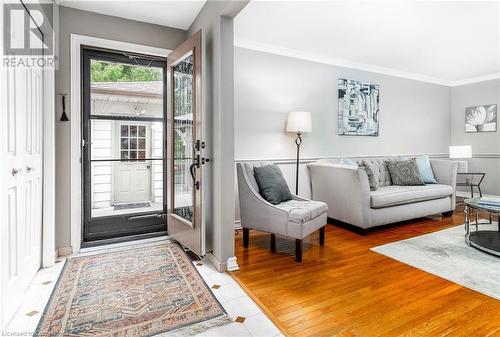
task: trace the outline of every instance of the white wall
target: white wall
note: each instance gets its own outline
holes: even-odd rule
[[[472,145],[473,153],[473,159],[469,161],[469,171],[476,171],[485,172],[486,176],[482,186],[483,193],[494,195],[500,195],[500,125],[497,121],[497,132],[469,133],[465,133],[465,108],[478,105],[497,104],[497,114],[499,109],[500,99],[500,80],[491,80],[487,81],[455,87],[451,89],[451,144],[456,145]]]
[[[450,122],[450,88],[443,86],[319,63],[235,47],[235,161],[260,160],[278,161],[292,191],[295,189],[295,170],[294,163],[296,147],[294,143],[295,135],[284,133],[288,111],[303,110],[312,111],[313,133],[303,135],[303,144],[301,148],[301,158],[305,160],[325,157],[378,155],[425,154],[443,155],[447,153],[451,137]],[[337,99],[337,78],[345,78],[380,84],[380,133],[379,137],[343,136],[337,135],[338,112]],[[309,180],[305,164],[301,163],[300,171],[299,194],[310,197]]]

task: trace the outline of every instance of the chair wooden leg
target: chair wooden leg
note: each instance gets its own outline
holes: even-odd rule
[[[325,241],[325,233],[326,225],[320,228],[320,245],[323,246]]]
[[[243,228],[243,246],[244,248],[248,248],[249,244],[249,229],[247,228]]]
[[[297,239],[296,238],[295,246],[296,260],[297,262],[301,262],[302,261],[303,247],[303,240]]]
[[[271,234],[271,243],[270,248],[272,253],[276,252],[276,241],[275,234]]]

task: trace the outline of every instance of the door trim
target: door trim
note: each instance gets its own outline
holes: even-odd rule
[[[81,250],[83,220],[82,219],[83,208],[82,189],[82,166],[80,161],[81,157],[81,136],[82,122],[81,118],[82,114],[81,95],[81,47],[85,46],[115,50],[155,56],[166,57],[170,54],[171,50],[99,38],[75,34],[71,34],[70,39],[70,88],[71,114],[70,118],[71,122],[71,147],[70,170],[71,179],[70,206],[71,204],[70,223],[71,242],[72,253],[77,253]]]

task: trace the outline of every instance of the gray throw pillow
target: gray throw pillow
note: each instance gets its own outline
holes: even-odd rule
[[[278,204],[285,201],[292,199],[291,193],[279,167],[275,165],[264,165],[266,166],[255,167],[254,172],[255,178],[259,187],[260,193],[264,199],[273,204]]]
[[[375,174],[374,170],[367,162],[363,161],[362,162],[359,166],[364,169],[368,177],[369,184],[370,188],[371,191],[377,190],[379,182],[378,179]]]
[[[387,167],[390,174],[393,185],[402,186],[408,186],[425,185],[421,178],[418,167],[414,158],[407,160],[390,160],[385,162]]]

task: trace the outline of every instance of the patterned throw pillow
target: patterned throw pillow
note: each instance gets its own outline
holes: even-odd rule
[[[393,185],[404,186],[408,186],[425,185],[420,175],[418,167],[414,158],[407,160],[390,160],[385,162],[387,167],[390,174]]]
[[[367,174],[370,188],[371,191],[377,190],[379,181],[375,174],[373,169],[367,162],[363,161],[362,162],[359,166],[364,169]]]

